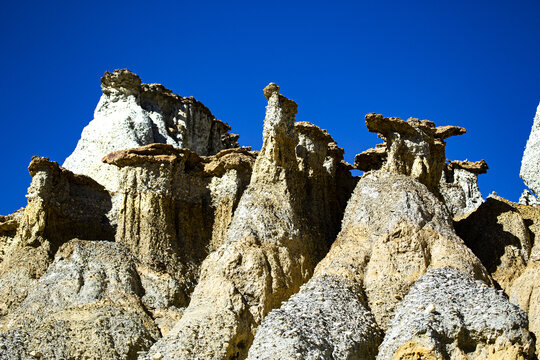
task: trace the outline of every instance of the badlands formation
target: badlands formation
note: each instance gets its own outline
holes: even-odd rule
[[[261,151],[237,145],[238,136],[195,98],[178,96],[159,84],[143,84],[138,76],[124,69],[106,73],[101,80],[103,93],[92,120],[84,130],[76,148],[62,165],[43,157],[33,157],[28,169],[32,176],[26,207],[8,216],[0,216],[0,359],[232,359],[400,359],[536,359],[540,351],[540,236],[540,207],[534,194],[540,194],[540,114],[536,114],[519,173],[528,187],[517,204],[492,194],[484,202],[476,178],[488,170],[488,163],[445,159],[446,141],[467,131],[459,126],[437,126],[429,120],[402,119],[371,113],[365,116],[366,127],[384,141],[356,156],[353,166],[343,160],[344,152],[327,131],[307,122],[296,122],[297,104],[280,93],[280,88],[272,82],[262,91],[267,100]],[[352,176],[352,169],[364,170],[363,176]]]

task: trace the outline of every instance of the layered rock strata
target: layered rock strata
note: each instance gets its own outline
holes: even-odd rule
[[[309,279],[318,260],[324,255],[332,232],[337,233],[332,215],[322,210],[340,212],[332,196],[337,186],[344,183],[335,179],[343,164],[334,143],[326,133],[310,124],[302,123],[294,126],[294,120],[297,109],[296,103],[279,94],[279,88],[274,83],[263,89],[268,102],[264,124],[263,147],[255,162],[250,184],[242,196],[228,230],[226,243],[210,255],[203,263],[200,280],[194,291],[191,301],[182,318],[166,336],[155,344],[145,358],[182,359],[244,359],[256,329],[267,313],[299,290],[300,286]],[[307,195],[311,192],[315,195],[312,199]]]
[[[70,239],[78,237],[91,240],[114,240],[114,232],[106,216],[111,207],[110,195],[101,185],[87,176],[74,174],[46,158],[34,157],[29,166],[29,171],[33,178],[27,194],[28,203],[18,221],[18,227],[8,251],[0,265],[0,316],[6,314],[9,309],[23,300],[29,290],[47,269],[59,247]]]
[[[438,194],[438,188],[445,162],[445,139],[466,133],[466,129],[456,126],[442,126],[436,127],[434,123],[428,120],[420,120],[412,117],[405,121],[396,117],[384,117],[380,114],[370,113],[365,116],[366,126],[370,132],[376,132],[384,143],[355,156],[355,166],[360,170],[366,171],[380,169],[386,171],[410,176],[418,180],[425,185],[434,193]]]
[[[112,242],[71,240],[59,249],[53,262],[17,309],[10,314],[1,324],[4,335],[0,337],[0,346],[3,350],[0,358],[12,359],[23,358],[61,359],[131,359],[136,358],[137,352],[145,350],[160,336],[159,331],[150,317],[146,312],[140,300],[143,290],[137,274],[133,257],[120,245]]]
[[[101,80],[101,86],[103,93],[94,113],[94,119],[85,127],[75,150],[65,161],[63,166],[73,172],[88,175],[113,192],[118,190],[118,178],[115,167],[101,162],[102,157],[114,151],[137,147],[154,143],[166,143],[178,148],[187,148],[201,155],[213,155],[224,149],[238,146],[237,142],[238,136],[228,133],[230,126],[215,118],[207,107],[192,97],[183,97],[172,93],[172,91],[159,84],[143,84],[138,76],[126,69],[105,73]]]
[[[483,160],[476,162],[454,160],[446,163],[441,179],[439,190],[444,199],[445,203],[453,216],[458,217],[465,215],[477,209],[484,201],[478,186],[478,175],[486,173],[488,169],[487,163]]]
[[[534,359],[534,341],[527,328],[526,313],[508,302],[507,298],[499,291],[488,287],[482,282],[474,281],[466,274],[456,269],[448,268],[431,269],[419,279],[398,307],[377,355],[377,360],[434,359]]]
[[[533,121],[531,132],[524,151],[522,161],[521,163],[520,176],[531,191],[538,196],[540,195],[540,163],[538,160],[540,157],[540,103]]]
[[[212,250],[217,248],[225,242],[224,236],[241,195],[249,183],[256,153],[247,148],[239,148],[224,150],[214,156],[202,157],[187,149],[178,149],[166,144],[152,144],[143,147],[115,152],[106,156],[103,161],[119,168],[119,190],[120,208],[116,236],[116,241],[126,246],[141,262],[139,272],[146,291],[145,304],[158,317],[172,317],[171,322],[179,318],[178,310],[171,314],[171,307],[177,309],[187,306],[192,291],[199,276],[201,263]],[[173,325],[169,322],[167,329]]]

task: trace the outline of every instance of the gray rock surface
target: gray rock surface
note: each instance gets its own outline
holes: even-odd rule
[[[377,353],[377,348],[382,340],[383,333],[377,325],[373,316],[366,307],[363,291],[359,285],[340,276],[329,275],[315,278],[306,284],[280,308],[269,313],[259,328],[249,352],[247,360],[264,359],[292,359],[299,358],[308,360],[325,359],[374,359]]]
[[[445,203],[453,216],[458,217],[465,215],[477,209],[484,201],[478,185],[478,175],[486,172],[488,167],[486,162],[483,160],[478,162],[460,161],[449,161],[445,167],[441,179],[439,190],[445,201]]]
[[[0,338],[0,346],[9,347],[12,355],[28,353],[40,354],[43,359],[77,358],[94,359],[121,359],[134,358],[138,351],[145,350],[161,335],[152,320],[147,314],[140,300],[143,292],[135,267],[134,259],[122,246],[111,242],[72,240],[60,248],[53,263],[28,294],[24,301],[0,323],[3,334]]]
[[[540,121],[540,104],[539,104],[532,126],[530,135],[525,148],[521,164],[520,176],[531,191],[538,196],[540,195]]]
[[[75,150],[65,161],[63,166],[73,172],[88,175],[114,193],[118,188],[117,168],[101,162],[102,157],[114,151],[137,147],[154,143],[163,143],[172,145],[178,148],[188,148],[201,155],[212,155],[226,148],[238,146],[236,142],[237,136],[228,133],[230,127],[214,117],[208,108],[192,97],[184,97],[174,94],[160,84],[142,84],[139,77],[124,68],[111,73],[106,72],[101,81],[103,94],[94,112],[94,118],[84,129]]]
[[[534,341],[527,328],[528,324],[526,313],[508,301],[500,291],[487,287],[483,282],[475,281],[466,274],[458,270],[450,268],[431,269],[420,278],[398,307],[383,341],[379,348],[378,360],[411,359],[534,359]]]

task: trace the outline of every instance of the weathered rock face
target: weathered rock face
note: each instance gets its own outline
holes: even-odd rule
[[[478,175],[488,172],[488,164],[483,160],[477,162],[463,161],[449,161],[445,167],[441,179],[439,190],[444,199],[447,206],[451,213],[455,217],[459,217],[469,213],[477,209],[484,201],[478,186]]]
[[[143,292],[135,267],[133,257],[121,246],[112,242],[71,240],[59,249],[53,262],[45,274],[39,280],[19,307],[4,320],[1,325],[7,334],[0,338],[0,347],[4,345],[5,357],[18,359],[17,354],[41,354],[41,358],[49,359],[72,358],[99,359],[120,359],[135,358],[138,351],[146,350],[160,336],[159,331],[143,307],[140,298]]]
[[[457,233],[480,259],[495,281],[507,292],[515,279],[521,275],[527,265],[531,252],[532,244],[530,233],[520,212],[510,203],[496,196],[489,196],[486,202],[480,206],[477,210],[455,224],[455,228]]]
[[[528,314],[529,326],[530,331],[536,335],[536,353],[540,355],[540,271],[540,260],[537,259],[530,262],[526,268],[517,279],[514,280],[511,287],[508,292],[509,296],[511,302],[516,304]]]
[[[28,203],[19,219],[16,234],[0,266],[0,316],[5,315],[10,307],[17,304],[25,297],[27,292],[45,271],[52,260],[57,249],[64,243],[72,238],[79,237],[92,240],[97,239],[114,240],[114,233],[106,216],[111,207],[110,195],[103,187],[87,176],[74,174],[46,158],[34,157],[28,169],[33,178],[28,191]]]
[[[21,220],[24,210],[25,209],[21,209],[7,216],[0,216],[0,264],[1,264],[5,256],[10,253],[10,247],[15,237],[17,229]]]
[[[336,174],[341,174],[341,155],[328,135],[310,124],[302,123],[294,125],[297,104],[279,94],[279,88],[271,83],[264,91],[268,104],[264,125],[263,146],[254,166],[250,184],[242,196],[228,230],[226,243],[206,259],[202,266],[200,281],[193,294],[192,299],[182,318],[165,337],[153,346],[147,357],[161,356],[165,359],[240,359],[245,358],[256,328],[267,313],[297,291],[302,284],[310,277],[317,261],[323,256],[332,232],[337,233],[334,217],[323,211],[321,216],[321,208],[336,211],[331,205],[340,201],[331,199],[337,186],[347,181],[337,181]],[[308,198],[310,193],[316,194],[313,198]]]
[[[341,231],[328,254],[317,266],[313,277],[297,294],[264,320],[250,352],[252,358],[272,358],[272,348],[282,354],[294,354],[297,349],[305,349],[309,359],[316,359],[318,354],[326,358],[335,351],[341,355],[334,358],[357,358],[374,359],[380,339],[381,328],[386,329],[395,307],[405,296],[418,278],[429,269],[449,266],[463,270],[475,277],[489,281],[487,273],[480,262],[455,234],[446,208],[424,185],[410,177],[381,171],[373,171],[365,174],[360,180],[346,208]],[[340,284],[339,289],[329,296],[321,296],[322,285],[327,283]],[[350,305],[344,299],[350,300],[358,309],[344,322],[343,309]],[[293,325],[304,321],[310,323],[323,323],[317,331],[312,325],[304,331]],[[359,330],[347,336],[351,328]],[[336,329],[335,335],[330,329]]]
[[[366,171],[380,169],[386,171],[410,176],[418,180],[425,185],[434,193],[438,195],[438,188],[445,161],[445,139],[452,136],[465,134],[466,129],[455,126],[447,126],[435,127],[434,123],[428,120],[419,120],[415,118],[409,118],[406,122],[396,117],[386,118],[379,114],[371,113],[366,115],[366,124],[369,131],[378,133],[380,138],[384,139],[384,144],[379,144],[376,148],[368,150],[355,156],[355,165],[358,169]]]
[[[166,144],[154,144],[138,148],[114,152],[104,158],[105,162],[119,167],[119,200],[120,208],[116,241],[125,245],[141,262],[140,275],[147,294],[144,298],[145,305],[158,315],[171,306],[179,308],[187,306],[192,291],[199,276],[201,264],[210,251],[225,243],[224,236],[241,195],[249,183],[256,154],[247,148],[228,149],[209,157],[202,157],[187,149],[178,149]]]
[[[377,353],[377,349],[382,340],[383,333],[377,325],[373,316],[367,308],[363,291],[359,284],[340,276],[332,275],[317,276],[303,286],[297,294],[292,297],[280,308],[272,311],[264,320],[258,330],[253,343],[249,351],[248,359],[294,359],[300,357],[306,359],[374,359]]]
[[[539,104],[533,123],[530,135],[525,148],[522,160],[520,172],[520,176],[531,191],[534,192],[537,196],[540,195],[540,161],[538,160],[540,157],[540,104]]]
[[[505,359],[534,359],[534,341],[527,329],[527,321],[526,314],[514,305],[510,304],[502,293],[488,287],[484,283],[472,280],[467,274],[452,268],[431,269],[420,278],[398,307],[377,355],[378,360],[389,359]]]
[[[88,175],[113,192],[118,190],[118,179],[116,167],[101,162],[102,157],[114,151],[137,147],[154,143],[164,143],[180,148],[187,148],[201,155],[213,155],[224,149],[238,146],[236,142],[238,136],[229,134],[230,127],[213,116],[209,109],[192,97],[184,97],[174,94],[160,84],[142,84],[139,77],[124,68],[111,73],[106,72],[101,80],[103,94],[95,110],[94,118],[84,130],[74,152],[66,159],[63,166],[73,172]]]
[[[364,287],[370,309],[374,314],[378,324],[384,329],[392,316],[394,308],[405,295],[416,280],[428,269],[446,266],[458,268],[476,278],[489,282],[489,276],[481,263],[454,232],[450,216],[443,204],[422,184],[408,176],[379,171],[366,173],[360,180],[349,202],[345,213],[341,231],[327,256],[318,264],[315,275],[334,274],[356,281]]]

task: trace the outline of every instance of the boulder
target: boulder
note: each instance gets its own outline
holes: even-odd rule
[[[534,340],[528,330],[526,313],[508,301],[502,292],[489,287],[483,282],[475,281],[467,274],[454,268],[444,267],[430,270],[419,279],[397,308],[377,354],[377,360],[434,359],[534,359]]]

